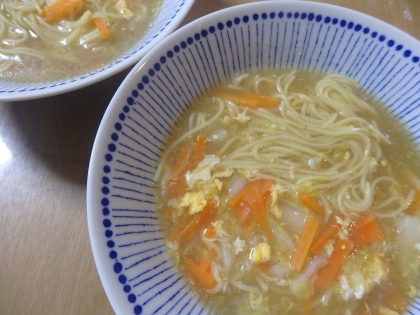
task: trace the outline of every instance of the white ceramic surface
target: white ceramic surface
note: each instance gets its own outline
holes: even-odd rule
[[[164,38],[176,29],[189,11],[195,0],[163,0],[159,14],[148,31],[132,48],[117,59],[101,68],[96,69],[88,73],[85,73],[79,76],[52,82],[45,82],[29,84],[27,83],[12,83],[0,80],[0,101],[15,101],[40,98],[59,94],[82,88],[105,79],[129,67],[136,63],[152,48]]]
[[[414,141],[418,144],[420,136],[420,42],[390,25],[360,13],[329,5],[309,2],[271,2],[244,5],[223,10],[197,20],[175,32],[154,48],[130,73],[112,100],[100,126],[93,148],[89,172],[87,198],[89,231],[96,264],[106,292],[117,314],[210,314],[210,310],[204,310],[182,278],[174,270],[167,253],[156,212],[152,177],[165,145],[165,135],[170,132],[174,118],[185,109],[189,101],[214,83],[234,74],[256,69],[281,67],[340,73],[356,79],[366,91],[382,100],[409,128]],[[412,301],[411,314],[420,315],[418,297]]]

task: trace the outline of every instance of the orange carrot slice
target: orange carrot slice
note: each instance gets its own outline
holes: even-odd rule
[[[174,163],[171,168],[171,174],[173,177],[167,181],[167,192],[168,196],[173,197],[178,197],[184,194],[187,189],[187,185],[185,179],[185,174],[190,171],[196,168],[198,164],[202,161],[205,155],[206,139],[204,136],[198,136],[195,145],[193,149],[189,146],[181,146],[177,153],[177,156]]]
[[[265,205],[264,206],[263,197],[260,188],[256,185],[251,188],[248,194],[244,196],[244,200],[247,202],[253,213],[257,219],[265,235],[269,239],[272,235],[272,231],[269,223]]]
[[[336,225],[331,225],[325,230],[323,232],[313,243],[310,249],[311,254],[315,255],[316,254],[324,247],[329,240],[333,239],[336,234],[338,233],[339,229]]]
[[[217,211],[217,206],[215,201],[209,201],[202,211],[192,215],[187,214],[181,219],[177,222],[169,238],[169,242],[183,242],[187,240],[193,236],[199,229],[207,225],[213,218]]]
[[[237,194],[230,199],[228,203],[230,206],[230,207],[234,208],[234,209],[238,207],[242,201],[245,195],[251,190],[254,185],[258,185],[258,181],[252,181],[246,186]]]
[[[318,201],[308,194],[303,192],[299,192],[301,193],[298,193],[298,198],[301,203],[312,211],[321,216],[325,215],[325,210],[318,202]]]
[[[313,295],[307,295],[304,300],[303,307],[303,314],[306,315],[310,315],[313,303]]]
[[[207,228],[205,228],[203,233],[204,237],[209,238],[214,238],[216,235],[216,230],[214,226],[213,226],[211,222],[205,227]]]
[[[368,212],[363,216],[358,219],[352,226],[352,229],[357,230],[358,230],[368,224],[376,220],[375,216],[370,212]]]
[[[243,202],[239,205],[235,211],[236,216],[239,221],[243,224],[247,223],[252,218],[252,214],[253,212],[247,200],[243,200]]]
[[[271,108],[276,106],[279,104],[279,100],[273,97],[266,96],[258,94],[250,93],[241,91],[233,90],[218,90],[214,92],[215,96],[223,99],[227,99],[232,101],[239,105],[246,106],[254,109],[258,107],[262,107]]]
[[[200,269],[209,274],[211,274],[211,270],[212,262],[211,260],[201,260],[196,264],[198,265]]]
[[[60,19],[67,15],[70,11],[83,4],[83,0],[59,0],[44,9],[40,14],[40,17],[46,21],[46,22],[50,22],[55,20]]]
[[[96,27],[100,33],[104,38],[108,38],[110,36],[110,32],[109,29],[106,24],[104,20],[100,18],[96,18],[92,20],[94,21],[93,22]]]
[[[322,288],[328,289],[334,281],[340,270],[344,262],[353,249],[353,243],[347,240],[344,240],[339,238],[335,242],[333,251],[330,257],[328,262],[318,273],[315,280],[316,285]]]
[[[187,186],[185,179],[185,174],[187,170],[188,162],[191,156],[191,151],[189,147],[184,145],[179,148],[174,164],[170,168],[172,177],[166,183],[166,194],[170,197],[177,197],[185,194]]]
[[[256,265],[262,272],[266,274],[270,274],[271,268],[271,264],[268,262],[263,262],[265,263],[260,263]]]
[[[206,289],[210,289],[214,287],[216,284],[216,280],[213,275],[205,270],[204,270],[198,265],[190,259],[185,257],[184,259],[184,263],[189,275],[191,275],[196,282],[198,284],[202,287]]]
[[[236,209],[243,200],[244,196],[246,196],[251,190],[254,186],[258,187],[263,198],[267,196],[270,192],[269,188],[271,187],[274,182],[271,180],[262,179],[258,179],[251,182],[246,186],[237,194],[229,200],[229,206]]]
[[[359,246],[377,241],[383,240],[385,237],[376,220],[366,224],[362,227],[358,229],[352,230],[350,238],[355,244]]]
[[[313,216],[308,216],[304,224],[303,229],[299,237],[299,240],[295,251],[292,256],[290,264],[295,270],[300,271],[307,257],[309,249],[319,225],[319,221]]]

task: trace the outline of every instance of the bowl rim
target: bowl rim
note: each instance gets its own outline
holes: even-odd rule
[[[96,230],[100,222],[94,222],[95,216],[93,209],[98,208],[99,192],[98,185],[94,181],[96,172],[100,170],[100,166],[95,163],[99,159],[101,151],[107,140],[105,140],[105,133],[114,120],[113,120],[119,112],[119,107],[124,101],[131,83],[136,77],[141,77],[148,69],[147,65],[155,59],[156,55],[161,55],[165,47],[168,48],[174,43],[179,43],[180,39],[184,39],[198,29],[203,21],[215,20],[220,16],[226,15],[239,9],[243,10],[247,9],[251,10],[262,5],[268,6],[268,3],[255,2],[238,5],[226,8],[210,13],[195,20],[183,26],[174,32],[150,50],[135,66],[125,78],[111,100],[100,124],[92,149],[87,180],[87,208],[88,230],[93,254],[98,273],[108,298],[116,314],[124,314],[120,305],[120,301],[114,293],[116,291],[112,284],[115,281],[110,279],[110,270],[106,270],[108,267],[104,261],[101,261],[101,256],[102,246],[98,245],[99,241]],[[312,7],[324,8],[329,9],[334,8],[341,12],[347,12],[359,16],[360,20],[365,16],[370,22],[378,25],[378,30],[382,26],[389,27],[400,34],[405,36],[404,40],[408,40],[420,47],[420,41],[414,37],[392,25],[377,18],[358,11],[336,5],[316,2],[309,2]],[[283,5],[292,5],[299,6],[299,10],[304,6],[308,5],[307,1],[284,0],[286,1],[277,1],[277,6],[274,10],[278,9]]]
[[[195,0],[183,0],[183,4],[179,9],[176,15],[172,16],[168,24],[164,26],[157,36],[150,39],[151,44],[147,44],[140,49],[132,52],[133,46],[129,49],[130,55],[126,52],[114,60],[100,68],[95,69],[88,73],[84,73],[76,76],[55,81],[48,82],[34,83],[8,82],[0,79],[0,86],[4,84],[14,88],[13,92],[0,89],[0,102],[7,101],[11,102],[18,101],[31,100],[58,95],[84,88],[96,83],[100,82],[117,74],[140,62],[143,57],[160,42],[174,31],[179,26],[186,16],[195,2]],[[42,84],[42,88],[37,87]],[[142,38],[148,34],[146,33]]]

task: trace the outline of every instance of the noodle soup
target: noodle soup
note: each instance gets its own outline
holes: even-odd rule
[[[60,0],[54,1],[36,0],[30,1],[4,0],[0,5],[0,79],[12,82],[48,82],[77,76],[101,67],[109,63],[133,46],[136,41],[143,36],[157,15],[161,4],[161,0],[145,1],[105,0],[101,1],[93,0]],[[60,11],[61,15],[55,12]]]
[[[419,159],[404,127],[380,105],[363,95],[354,81],[338,75],[323,75],[291,71],[245,74],[233,78],[194,102],[186,113],[176,123],[173,134],[166,141],[169,145],[163,155],[155,176],[157,184],[162,226],[177,267],[211,310],[218,314],[396,314],[407,309],[409,300],[416,295],[419,281],[420,220],[419,215],[420,202]]]

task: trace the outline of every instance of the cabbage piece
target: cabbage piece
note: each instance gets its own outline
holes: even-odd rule
[[[395,222],[397,234],[395,241],[396,248],[397,252],[394,254],[399,256],[397,257],[402,257],[402,259],[398,260],[400,262],[399,267],[401,270],[403,276],[412,275],[417,275],[420,270],[420,261],[419,256],[420,252],[418,249],[420,242],[420,218],[408,215],[403,215],[398,217],[397,217]]]
[[[255,247],[251,250],[250,257],[253,263],[257,264],[266,262],[270,260],[271,256],[271,246],[265,242],[261,242]]]
[[[204,192],[200,191],[196,192],[187,192],[182,198],[180,203],[178,207],[181,208],[186,207],[190,210],[188,210],[189,214],[194,214],[202,211],[207,204],[206,196],[205,196]]]
[[[403,215],[396,218],[396,227],[397,233],[396,244],[400,247],[407,251],[411,251],[415,250],[415,246],[420,243],[420,218],[408,215]]]

